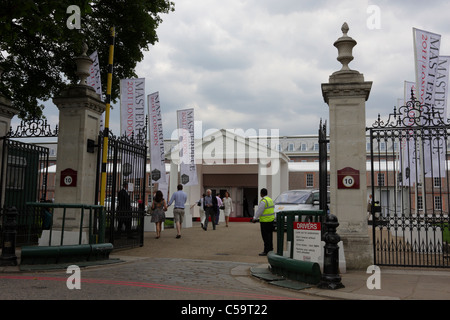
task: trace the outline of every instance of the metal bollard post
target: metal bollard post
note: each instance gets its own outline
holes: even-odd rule
[[[3,242],[2,249],[2,253],[0,257],[0,266],[17,266],[16,245],[17,221],[17,217],[18,213],[16,207],[10,207],[12,208],[7,208],[5,212],[6,220],[3,226],[4,227],[2,236]]]
[[[327,231],[324,236],[325,243],[324,254],[324,261],[323,272],[322,276],[321,281],[318,285],[319,288],[326,289],[335,289],[344,288],[344,286],[341,282],[341,278],[339,274],[339,248],[338,244],[340,240],[340,236],[336,232],[336,230],[339,225],[337,217],[331,214],[328,214],[326,219],[325,226],[327,227]]]

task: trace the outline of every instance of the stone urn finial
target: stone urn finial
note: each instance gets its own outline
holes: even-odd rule
[[[87,85],[87,81],[86,80],[87,78],[90,74],[90,68],[93,62],[93,61],[87,54],[88,47],[86,43],[83,43],[82,48],[82,55],[75,58],[74,59],[77,66],[77,69],[76,74],[79,78],[80,79],[79,84],[83,85]]]
[[[87,56],[88,47],[86,43],[83,43],[82,48],[82,56]]]
[[[347,34],[349,30],[349,29],[348,25],[345,21],[341,28],[342,33],[343,31],[343,36],[347,36]]]
[[[342,67],[340,71],[352,71],[347,65],[353,60],[352,51],[353,47],[358,43],[356,41],[347,35],[349,28],[346,22],[341,26],[341,31],[343,32],[343,36],[339,38],[339,39],[335,41],[334,45],[338,50],[338,55],[337,60],[342,63]]]

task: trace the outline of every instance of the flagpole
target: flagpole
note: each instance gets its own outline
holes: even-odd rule
[[[115,26],[110,29],[111,33],[109,51],[108,73],[107,82],[106,105],[105,124],[103,136],[103,147],[101,173],[101,180],[100,201],[100,205],[104,206],[106,194],[106,185],[107,179],[106,172],[108,149],[109,128],[110,110],[112,81],[113,65],[114,52],[115,36]]]

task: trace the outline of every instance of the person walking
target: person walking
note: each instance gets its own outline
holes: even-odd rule
[[[163,198],[163,194],[159,189],[156,193],[155,197],[152,204],[152,215],[151,222],[152,222],[156,224],[156,239],[159,239],[161,235],[162,224],[165,220],[165,211],[167,211],[167,205],[165,199]]]
[[[228,191],[226,191],[224,199],[223,198],[224,211],[226,226],[227,228],[229,225],[229,218],[232,211],[232,200],[230,196]]]
[[[372,194],[370,194],[368,199],[367,208],[367,214],[368,220],[371,220],[372,217],[371,216],[373,198],[372,200]]]
[[[216,195],[217,203],[217,209],[215,217],[215,222],[216,226],[219,225],[220,213],[220,211],[223,205],[222,199],[220,197]]]
[[[203,193],[202,197],[197,203],[199,207],[199,211],[200,217],[201,226],[203,229],[205,218],[205,212],[203,203],[205,195],[207,194]]]
[[[244,196],[243,201],[243,216],[245,217],[249,217],[251,216],[249,212],[248,206],[248,202],[246,196]]]
[[[172,205],[172,203],[175,203],[173,212],[174,216],[174,220],[176,225],[177,233],[176,239],[177,237],[177,239],[181,238],[181,226],[183,222],[184,218],[185,208],[185,204],[187,200],[187,195],[183,190],[182,192],[183,187],[180,183],[177,187],[177,192],[173,193],[171,198],[168,204],[168,206]]]
[[[212,196],[212,192],[209,188],[206,192],[206,196],[204,197],[203,202],[205,214],[205,222],[203,228],[206,232],[207,230],[209,217],[210,218],[213,225],[213,230],[216,230],[215,217],[217,211],[218,205],[216,196]]]
[[[269,197],[267,189],[262,188],[260,192],[261,200],[259,204],[256,212],[252,220],[254,224],[259,218],[262,239],[264,244],[264,250],[258,255],[263,256],[267,256],[268,252],[273,251],[273,222],[275,217],[273,200]]]
[[[128,186],[128,182],[123,182],[122,189],[118,193],[118,205],[117,209],[118,227],[118,237],[120,238],[122,227],[124,224],[126,231],[128,239],[131,237],[131,203],[130,196],[127,190]]]

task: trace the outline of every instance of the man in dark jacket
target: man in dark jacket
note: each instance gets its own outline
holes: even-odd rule
[[[131,205],[130,196],[127,191],[128,183],[124,182],[121,190],[119,191],[118,196],[117,219],[118,217],[118,230],[119,238],[122,230],[122,225],[125,225],[127,236],[130,237],[131,235]]]
[[[204,198],[203,203],[205,214],[205,222],[203,228],[206,232],[207,231],[208,221],[211,216],[211,221],[213,225],[213,229],[214,231],[216,227],[215,220],[216,213],[218,209],[218,204],[217,199],[215,195],[212,195],[212,193],[210,189],[208,189]]]

